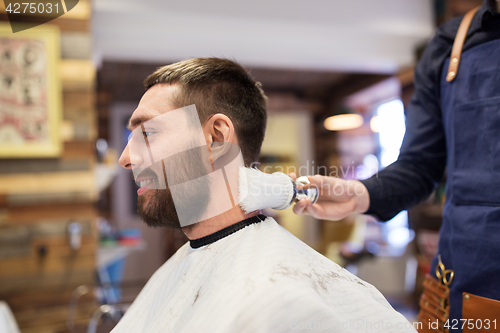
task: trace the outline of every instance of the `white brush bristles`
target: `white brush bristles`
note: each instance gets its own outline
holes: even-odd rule
[[[265,173],[257,169],[241,167],[239,171],[239,204],[243,210],[247,213],[262,209],[270,208],[275,209],[282,209],[287,208],[293,198],[294,192],[294,187],[290,177],[282,173],[278,172],[271,174]]]

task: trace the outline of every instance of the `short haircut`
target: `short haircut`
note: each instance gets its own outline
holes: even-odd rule
[[[224,114],[230,118],[234,125],[236,134],[242,153],[245,165],[249,166],[258,159],[265,132],[267,120],[266,97],[259,82],[254,81],[244,68],[235,62],[227,59],[213,58],[194,58],[158,68],[154,73],[147,77],[143,84],[147,90],[155,84],[162,83],[177,84],[180,88],[172,100],[174,106],[179,107],[195,104],[202,125],[212,115],[219,113]]]

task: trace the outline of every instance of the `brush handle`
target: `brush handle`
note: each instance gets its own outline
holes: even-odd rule
[[[285,176],[289,177],[292,184],[293,190],[293,194],[290,198],[286,203],[279,207],[274,207],[271,209],[278,210],[283,210],[291,206],[293,202],[297,202],[304,198],[309,198],[313,204],[318,200],[319,193],[317,188],[299,189],[298,190],[297,186],[303,186],[309,184],[307,177],[300,177],[295,181],[287,175]]]
[[[313,187],[314,188],[303,189],[297,190],[297,194],[295,198],[294,197],[295,201],[298,201],[304,198],[309,198],[313,204],[317,201],[319,196],[319,192],[317,188]],[[310,184],[310,183],[307,177],[303,176],[297,179],[295,183],[298,185],[302,186]]]

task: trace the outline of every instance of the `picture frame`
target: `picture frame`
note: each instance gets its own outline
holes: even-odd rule
[[[29,158],[58,157],[62,151],[62,143],[60,133],[60,127],[62,120],[62,97],[61,80],[59,71],[60,51],[60,33],[58,27],[46,24],[15,33],[13,33],[9,23],[0,22],[0,158]]]

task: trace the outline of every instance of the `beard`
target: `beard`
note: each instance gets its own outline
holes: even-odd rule
[[[146,224],[150,227],[166,227],[172,229],[181,229],[181,227],[170,189],[167,186],[167,189],[161,190],[148,190],[153,193],[148,193],[149,200],[143,195],[138,197],[138,213]]]
[[[210,196],[210,188],[208,182],[198,182],[196,186],[188,186],[184,184],[182,192],[177,191],[175,201],[170,190],[166,175],[175,175],[174,179],[168,179],[172,181],[172,186],[185,183],[203,176],[211,172],[206,161],[207,154],[206,147],[197,147],[163,160],[149,168],[145,169],[140,176],[146,175],[154,177],[154,181],[158,184],[158,173],[152,170],[153,168],[157,170],[162,169],[161,173],[165,183],[165,189],[150,189],[145,193],[138,196],[138,207],[137,211],[146,224],[151,227],[164,227],[172,229],[180,229],[192,225],[192,222],[186,225],[185,221],[191,221],[200,222],[199,217],[203,215],[205,209],[208,205],[208,200]],[[177,210],[181,211],[184,222],[182,225]]]

